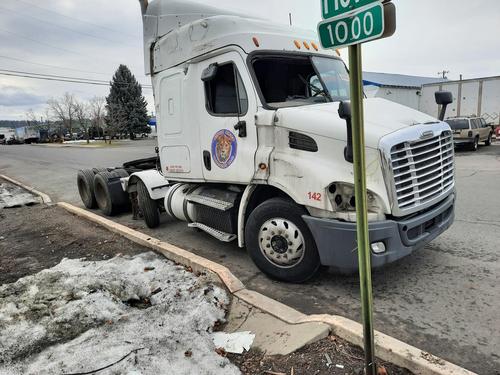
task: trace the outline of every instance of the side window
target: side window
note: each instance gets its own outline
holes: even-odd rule
[[[480,119],[481,125],[482,128],[487,128],[488,126],[486,122],[483,118]]]
[[[232,63],[227,63],[217,66],[217,71],[214,77],[210,80],[205,82],[206,107],[209,113],[216,115],[227,116],[232,115],[237,116],[246,114],[248,110],[248,97],[241,77],[237,70],[236,66]]]
[[[472,119],[470,120],[471,124],[471,129],[478,129],[477,119],[476,121],[476,119]]]

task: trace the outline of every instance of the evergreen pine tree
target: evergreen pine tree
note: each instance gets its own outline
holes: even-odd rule
[[[106,120],[110,135],[115,135],[119,133],[129,134],[131,139],[135,138],[135,134],[150,133],[150,128],[148,125],[147,102],[142,94],[142,88],[126,65],[120,65],[112,79],[110,93],[106,99],[106,106],[108,114]]]

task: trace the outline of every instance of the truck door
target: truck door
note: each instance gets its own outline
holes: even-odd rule
[[[202,62],[199,69],[200,77],[199,82],[201,99],[197,102],[201,104],[199,121],[200,133],[200,143],[203,156],[202,165],[204,178],[208,181],[217,182],[248,183],[252,180],[254,173],[254,163],[257,146],[257,137],[254,117],[256,112],[257,104],[255,92],[246,66],[241,56],[236,52],[230,52]]]

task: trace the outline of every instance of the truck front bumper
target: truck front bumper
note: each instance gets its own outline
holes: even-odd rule
[[[421,214],[400,220],[388,220],[369,223],[369,232],[370,244],[384,242],[386,251],[377,255],[371,250],[371,260],[372,268],[380,267],[402,258],[423,247],[450,227],[454,220],[454,214],[455,194],[451,194],[437,205]],[[317,218],[305,215],[303,218],[311,231],[316,242],[322,265],[333,267],[341,273],[353,273],[358,271],[358,256],[356,239],[357,235],[356,228],[356,223],[342,222],[337,220]]]

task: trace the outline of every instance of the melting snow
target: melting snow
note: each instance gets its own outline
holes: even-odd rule
[[[112,365],[97,374],[176,374],[240,374],[239,370],[226,359],[216,354],[211,332],[215,322],[224,319],[224,308],[230,300],[223,290],[150,252],[132,257],[118,257],[105,261],[94,262],[64,259],[58,266],[0,287],[0,374],[62,374],[88,372]]]
[[[19,206],[32,204],[39,203],[39,200],[33,195],[27,192],[19,187],[18,186],[6,183],[0,183],[0,209]]]

